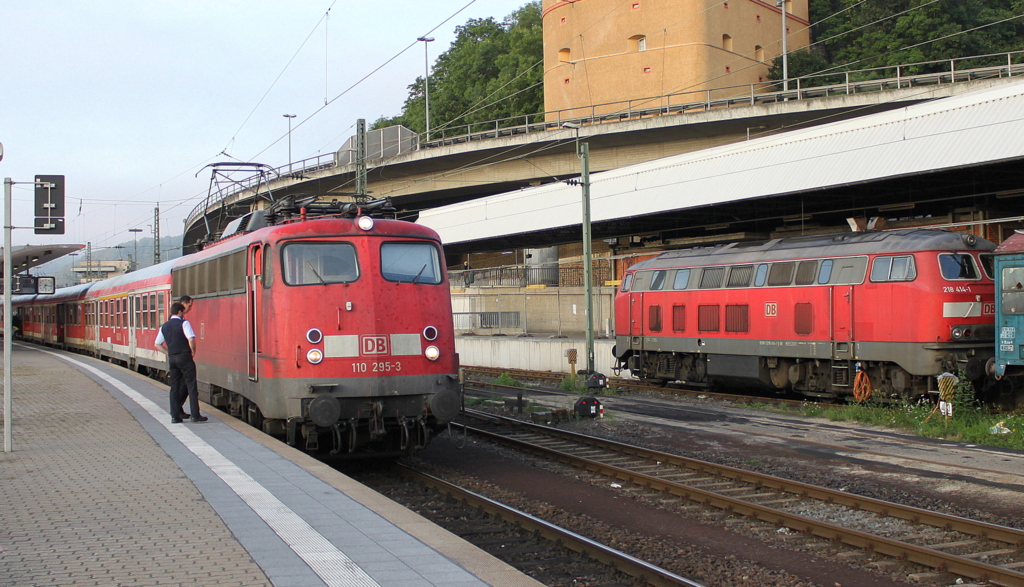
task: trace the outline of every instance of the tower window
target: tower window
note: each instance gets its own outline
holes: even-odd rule
[[[636,35],[629,37],[628,42],[629,49],[632,51],[645,51],[647,47],[646,46],[646,37],[643,35]]]
[[[755,45],[754,52],[754,58],[756,61],[763,62],[764,60],[764,51],[763,47],[759,45]]]
[[[570,49],[566,48],[558,50],[558,58],[559,62],[566,63],[570,63]]]
[[[727,51],[733,51],[733,40],[731,36],[727,34],[722,34],[722,47]]]

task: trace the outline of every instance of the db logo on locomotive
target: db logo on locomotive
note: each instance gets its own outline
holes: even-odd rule
[[[386,355],[390,354],[389,347],[389,337],[386,335],[360,335],[360,343],[361,355],[366,356]]]

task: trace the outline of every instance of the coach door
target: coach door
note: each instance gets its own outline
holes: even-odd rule
[[[630,336],[643,336],[643,322],[644,300],[642,292],[631,292],[629,295],[629,332]]]
[[[852,285],[832,286],[832,305],[831,328],[833,352],[833,358],[843,360],[852,359],[854,355],[854,333],[853,326],[854,290]]]
[[[247,277],[246,281],[247,349],[248,378],[252,381],[257,381],[259,377],[258,368],[259,342],[259,323],[260,301],[259,293],[261,289],[260,280],[263,260],[262,258],[263,252],[259,243],[249,247]]]
[[[66,326],[69,316],[69,308],[67,304],[57,304],[56,309],[56,317],[54,327],[54,343],[64,349]]]

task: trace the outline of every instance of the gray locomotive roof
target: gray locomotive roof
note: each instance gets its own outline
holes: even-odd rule
[[[631,269],[646,269],[676,267],[688,265],[710,265],[859,255],[881,253],[897,253],[916,250],[973,250],[990,251],[995,248],[995,244],[985,239],[977,238],[974,246],[965,245],[965,234],[946,230],[906,229],[891,231],[851,232],[751,242],[742,242],[713,247],[702,247],[666,252],[655,258],[635,264]]]

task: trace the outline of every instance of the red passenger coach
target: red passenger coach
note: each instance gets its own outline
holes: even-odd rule
[[[932,378],[946,371],[962,371],[972,380],[983,378],[985,363],[993,353],[994,295],[990,253],[996,245],[972,235],[944,230],[911,229],[811,236],[667,252],[629,268],[615,300],[617,365],[638,377],[656,382],[681,381],[690,384],[756,386],[823,398],[863,397],[871,392],[884,397],[911,397],[935,389]]]
[[[189,294],[196,302],[187,316],[197,336],[196,360],[200,398],[308,450],[382,455],[410,452],[422,447],[458,413],[461,403],[450,296],[440,240],[433,230],[412,223],[372,216],[349,204],[298,204],[286,199],[267,210],[255,211],[229,225],[221,239],[195,254],[99,282],[59,290],[55,296],[23,296],[16,302],[26,339],[91,353],[142,371],[163,373],[167,357],[153,348],[155,339],[172,301]],[[384,208],[386,201],[370,203],[371,207]]]

